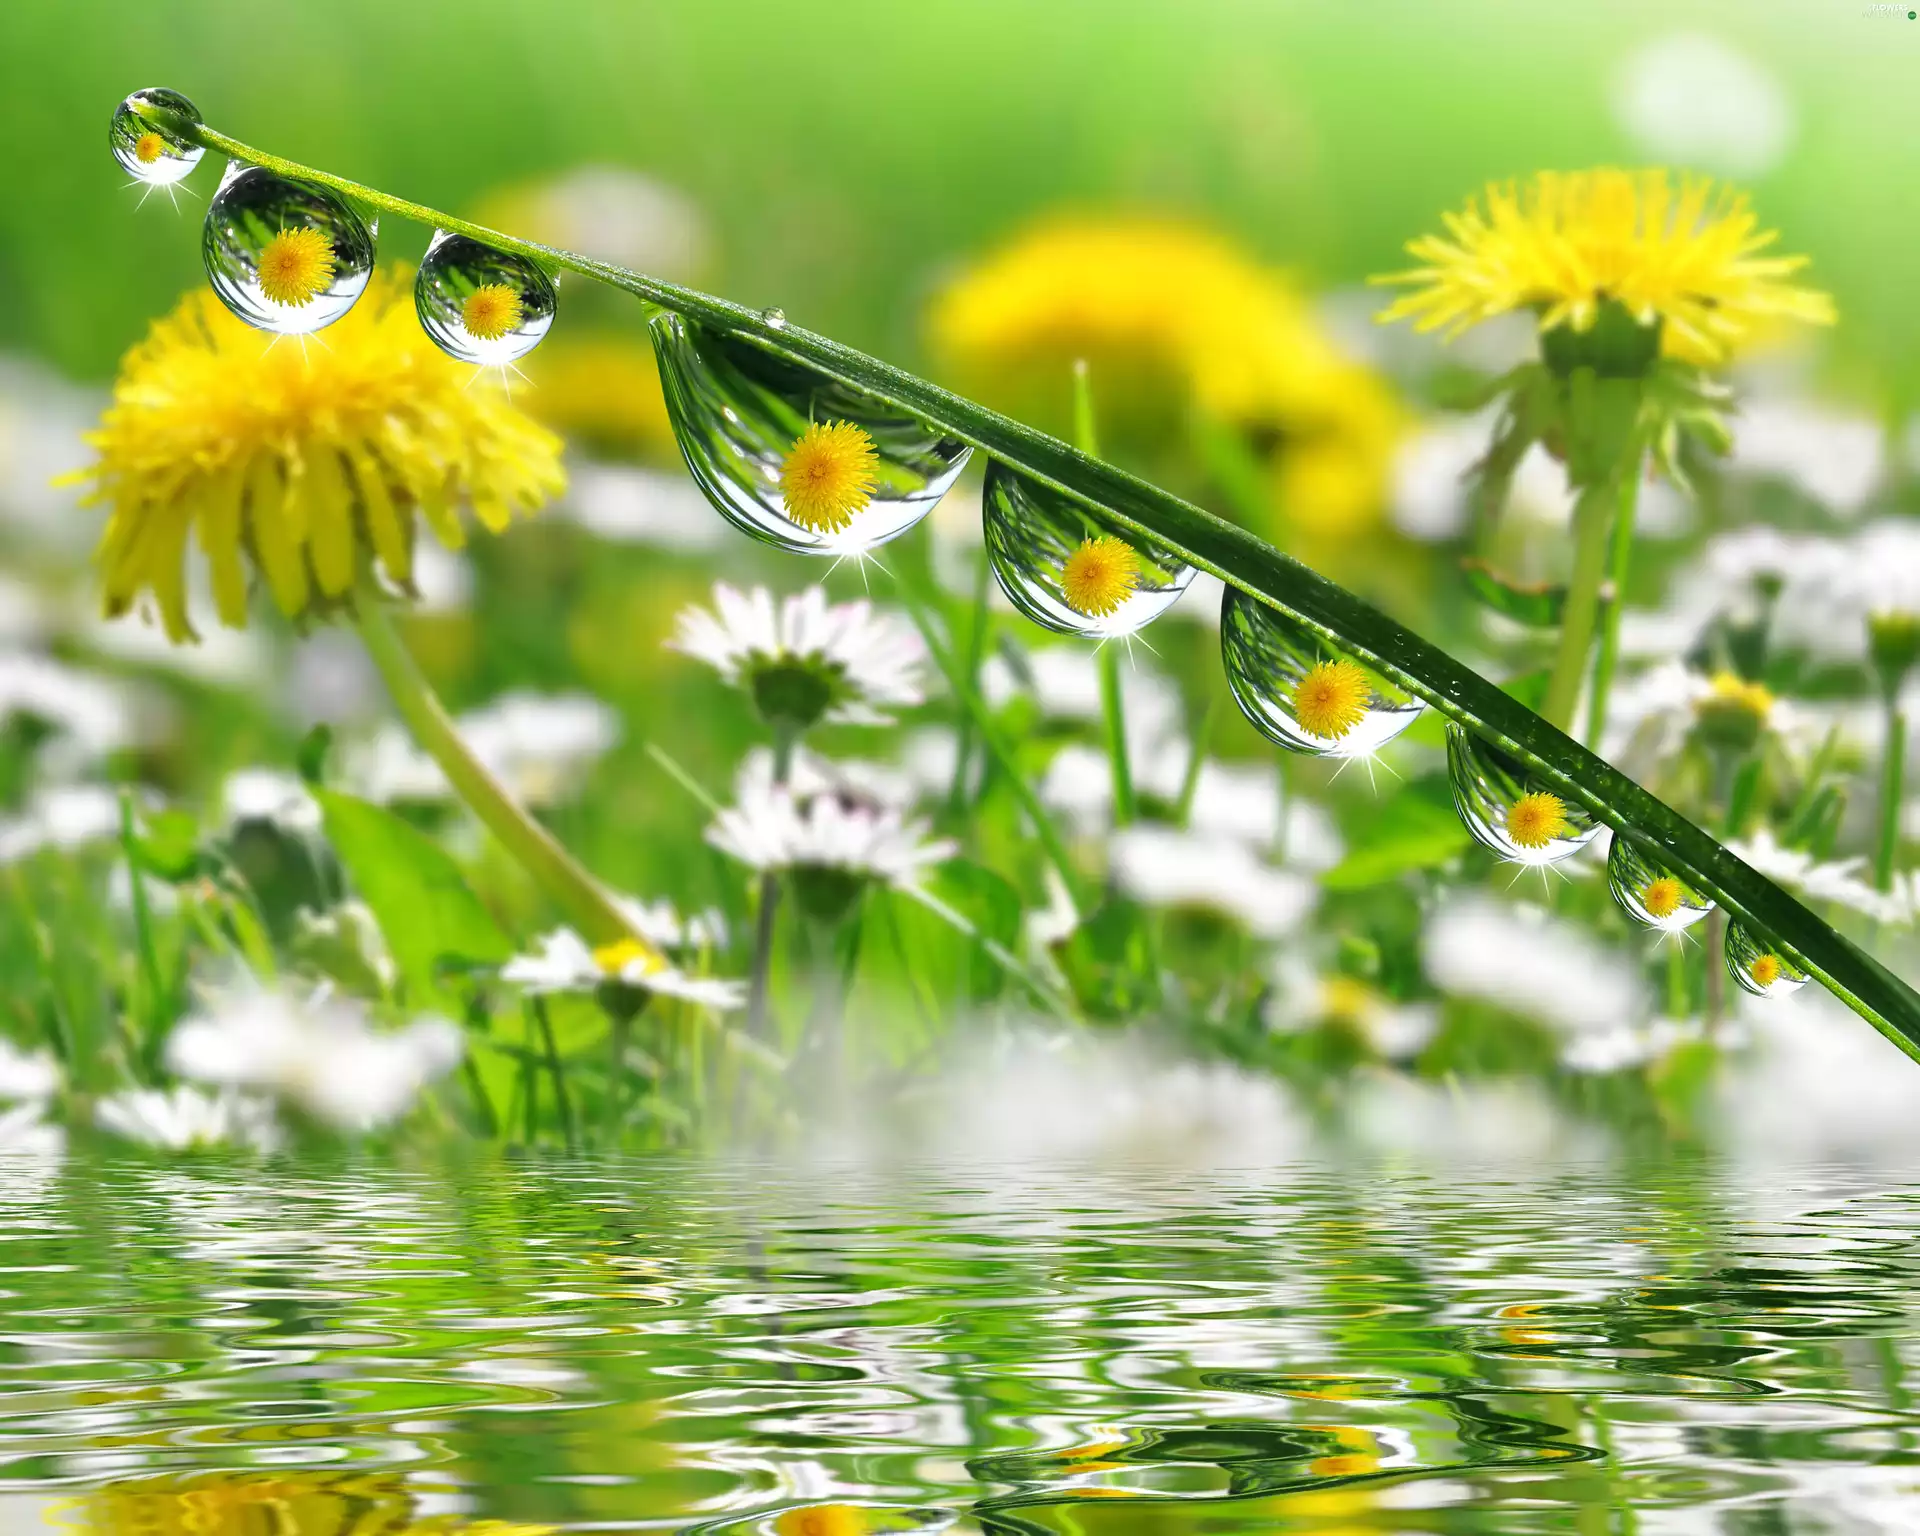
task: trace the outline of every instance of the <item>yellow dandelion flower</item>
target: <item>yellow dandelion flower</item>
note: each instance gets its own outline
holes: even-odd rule
[[[1748,965],[1748,974],[1757,985],[1764,989],[1770,987],[1779,980],[1783,972],[1782,961],[1773,953],[1764,953],[1754,958]]]
[[[134,156],[143,164],[150,165],[160,160],[165,153],[166,145],[162,137],[153,131],[139,136],[133,147]]]
[[[1351,659],[1319,662],[1307,671],[1295,689],[1292,703],[1295,719],[1304,731],[1321,740],[1337,740],[1344,737],[1366,718],[1372,703],[1372,685],[1364,669]]]
[[[275,348],[205,291],[189,295],[124,358],[113,401],[90,440],[99,458],[75,477],[112,510],[97,556],[106,613],[118,617],[151,592],[171,640],[193,639],[184,579],[187,539],[194,534],[209,560],[217,615],[233,628],[246,623],[248,565],[256,567],[281,610],[291,618],[320,612],[350,593],[369,554],[399,583],[410,579],[416,511],[443,544],[458,548],[465,536],[458,508],[464,501],[489,531],[503,532],[515,514],[529,514],[565,487],[557,439],[431,345],[416,321],[407,272],[377,273],[355,307],[329,330],[325,348]]]
[[[858,1506],[842,1504],[819,1504],[784,1511],[772,1522],[777,1536],[861,1536],[870,1529],[870,1519],[867,1511]]]
[[[1506,831],[1512,842],[1520,848],[1541,849],[1571,831],[1565,805],[1559,797],[1547,792],[1533,792],[1522,796],[1506,812]]]
[[[1744,194],[1696,175],[1672,179],[1666,170],[1602,168],[1576,172],[1540,172],[1527,185],[1492,184],[1460,211],[1442,216],[1446,233],[1422,236],[1406,248],[1422,265],[1375,281],[1411,288],[1382,314],[1381,320],[1410,319],[1422,330],[1446,328],[1452,335],[1507,311],[1533,309],[1543,331],[1564,325],[1579,333],[1591,329],[1607,302],[1616,302],[1641,326],[1659,325],[1664,354],[1697,365],[1720,364],[1772,323],[1790,320],[1828,325],[1836,316],[1829,295],[1788,281],[1808,258],[1767,254],[1777,233],[1762,230]]]
[[[626,937],[614,943],[594,949],[591,956],[602,973],[610,977],[622,975],[632,964],[640,963],[647,974],[664,968],[664,958],[652,947],[633,937]]]
[[[282,230],[273,236],[262,250],[258,262],[258,282],[264,296],[277,305],[297,308],[308,304],[331,285],[337,267],[331,239],[320,229],[304,226]]]
[[[864,429],[848,421],[811,424],[790,449],[781,469],[780,484],[788,515],[796,522],[817,532],[837,533],[849,527],[855,515],[869,505],[878,483],[875,472],[879,459],[873,440]]]
[[[484,341],[498,340],[510,334],[522,323],[524,308],[520,295],[513,289],[503,284],[492,283],[479,287],[464,300],[461,311],[463,327],[473,336]]]
[[[1683,887],[1676,878],[1665,876],[1650,880],[1639,892],[1640,905],[1650,917],[1663,920],[1674,915],[1681,905],[1684,897]]]
[[[1317,322],[1305,297],[1282,276],[1262,267],[1227,239],[1198,227],[1147,219],[1068,219],[1038,226],[983,260],[939,296],[930,318],[933,347],[958,382],[1026,419],[1065,428],[1066,380],[1075,361],[1087,361],[1099,396],[1103,437],[1122,442],[1145,464],[1168,458],[1168,473],[1185,463],[1194,414],[1238,431],[1268,468],[1275,503],[1295,531],[1332,537],[1371,527],[1383,506],[1393,453],[1404,422],[1394,397],[1378,375],[1347,357]]]
[[[1062,564],[1060,578],[1063,598],[1075,612],[1094,618],[1108,617],[1121,607],[1137,588],[1141,566],[1138,553],[1123,540],[1109,534],[1085,539]]]

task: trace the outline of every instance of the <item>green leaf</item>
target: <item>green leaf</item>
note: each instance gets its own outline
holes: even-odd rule
[[[164,880],[176,883],[190,879],[203,870],[205,863],[199,851],[200,825],[191,814],[176,810],[164,810],[142,816],[133,844],[135,854],[142,869]]]
[[[1371,811],[1350,839],[1344,860],[1321,878],[1322,887],[1330,891],[1350,891],[1377,885],[1410,871],[1443,866],[1467,849],[1472,840],[1453,807],[1450,787],[1444,776],[1436,775],[1415,781]]]
[[[1469,587],[1480,601],[1495,612],[1529,627],[1558,628],[1566,605],[1567,588],[1564,584],[1522,583],[1496,570],[1484,561],[1470,558],[1461,560],[1461,567]]]
[[[453,859],[429,837],[389,811],[349,795],[316,787],[313,791],[322,808],[327,835],[353,883],[379,923],[399,971],[417,997],[433,996],[442,990],[436,969],[442,960],[501,962],[512,955],[515,946],[471,889]]]
[[[1110,896],[1075,928],[1068,938],[1055,946],[1054,953],[1076,1001],[1090,1018],[1119,1022],[1133,1018],[1155,1001],[1156,988],[1146,910],[1125,897]]]
[[[942,865],[930,885],[933,894],[967,918],[982,937],[1011,952],[1017,950],[1023,906],[1018,892],[1010,882],[991,869],[969,860],[956,858]],[[1005,969],[978,942],[968,943],[971,959],[967,992],[976,1003],[989,1000],[1002,992],[1006,979]]]

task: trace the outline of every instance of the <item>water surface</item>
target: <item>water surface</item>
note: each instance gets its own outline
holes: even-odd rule
[[[642,1160],[447,1167],[164,1165],[75,1159],[0,1164],[0,1528],[262,1536],[460,1530],[483,1519],[582,1530],[648,1529],[828,1536],[917,1528],[1110,1536],[1142,1532],[1831,1532],[1920,1530],[1920,1438],[1906,1373],[1919,1367],[1920,1187],[1898,1176],[1820,1167],[1762,1174],[1703,1162],[1522,1171],[1297,1167],[1230,1173],[1117,1168],[856,1170]]]

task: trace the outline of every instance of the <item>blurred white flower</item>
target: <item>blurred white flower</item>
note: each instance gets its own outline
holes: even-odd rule
[[[695,950],[725,948],[728,938],[726,920],[718,909],[710,907],[683,917],[672,901],[664,898],[647,903],[634,898],[616,896],[613,901],[624,917],[642,937],[660,948],[670,950]]]
[[[1644,44],[1628,57],[1615,78],[1612,100],[1615,119],[1646,157],[1743,179],[1764,175],[1779,163],[1795,136],[1794,112],[1782,86],[1772,73],[1716,35],[1689,32],[1666,35]]]
[[[1816,714],[1803,711],[1795,701],[1773,697],[1765,688],[1722,673],[1710,677],[1678,661],[1668,661],[1621,683],[1610,702],[1602,755],[1618,763],[1632,762],[1645,768],[1671,757],[1686,736],[1710,716],[1737,718],[1738,728],[1767,732],[1796,749],[1816,745],[1826,732],[1826,722]]]
[[[99,785],[69,785],[46,788],[34,794],[15,818],[0,818],[0,866],[18,862],[46,849],[70,851],[92,843],[117,838],[120,831],[120,802],[115,791]]]
[[[1585,1075],[1601,1075],[1643,1066],[1660,1059],[1676,1046],[1708,1037],[1704,1020],[1658,1018],[1645,1023],[1622,1021],[1605,1029],[1585,1031],[1563,1045],[1559,1060],[1568,1070]],[[1736,1021],[1724,1021],[1712,1037],[1723,1048],[1744,1043],[1744,1033]]]
[[[1114,834],[1109,847],[1110,871],[1119,887],[1145,904],[1214,912],[1242,925],[1258,938],[1277,938],[1298,928],[1315,907],[1318,893],[1316,883],[1294,872],[1278,869],[1259,858],[1246,844],[1236,839],[1147,824],[1126,827]]]
[[[1343,1025],[1356,1031],[1378,1055],[1391,1060],[1408,1060],[1418,1055],[1439,1028],[1439,1009],[1430,1002],[1397,1002],[1362,980],[1339,974],[1322,974],[1297,950],[1289,950],[1279,955],[1264,1016],[1268,1027],[1278,1032],[1293,1032],[1328,1024]]]
[[[17,1105],[0,1113],[0,1157],[56,1158],[65,1150],[65,1130],[44,1120],[44,1102],[36,1100]]]
[[[731,525],[715,514],[710,503],[687,476],[624,466],[577,462],[570,466],[568,490],[560,506],[561,512],[592,534],[609,542],[645,544],[692,554],[714,553],[738,537]]]
[[[630,939],[595,950],[572,929],[561,928],[541,938],[536,952],[511,958],[500,971],[501,979],[534,994],[565,992],[594,992],[611,983],[645,993],[672,997],[722,1011],[744,1007],[747,992],[743,983],[691,975],[663,962]]]
[[[255,767],[236,770],[227,777],[221,790],[221,810],[224,823],[230,828],[246,821],[268,822],[292,836],[315,836],[321,831],[321,810],[303,781],[296,775],[269,768]]]
[[[858,759],[831,759],[800,746],[792,752],[784,788],[802,802],[822,794],[906,811],[917,799],[915,782],[900,768]],[[742,761],[735,780],[735,795],[743,799],[766,794],[774,788],[774,755],[770,747],[752,748]]]
[[[1843,518],[1857,515],[1884,479],[1886,455],[1883,426],[1870,416],[1851,414],[1801,400],[1763,400],[1746,401],[1732,421],[1733,437],[1730,467],[1740,473],[1781,479]]]
[[[377,992],[389,992],[398,978],[398,969],[376,918],[365,902],[349,898],[318,912],[302,908],[295,916],[295,950],[304,959],[317,963],[324,974],[337,980],[350,977]]]
[[[7,573],[0,571],[0,647],[13,647],[33,644],[45,638],[51,622],[48,604],[34,586]]]
[[[556,804],[571,795],[594,763],[617,743],[622,732],[619,718],[609,706],[581,692],[553,695],[518,690],[503,694],[485,706],[460,717],[456,724],[471,751],[524,802],[534,805]],[[346,777],[364,797],[379,802],[431,802],[451,798],[451,789],[437,765],[413,745],[410,735],[391,723],[347,756]]]
[[[1491,1082],[1467,1080],[1442,1085],[1424,1082],[1403,1072],[1378,1069],[1360,1074],[1342,1114],[1348,1132],[1361,1147],[1376,1154],[1407,1155],[1435,1161],[1493,1162],[1508,1166],[1520,1160],[1553,1157],[1588,1158],[1596,1152],[1596,1134],[1550,1103],[1538,1084],[1510,1079]]]
[[[497,226],[525,230],[531,237],[611,263],[682,280],[697,276],[707,263],[711,239],[697,206],[681,191],[624,165],[591,164],[574,169],[532,187],[512,189],[498,195],[497,202],[510,204],[516,217]]]
[[[1461,892],[1447,899],[1429,919],[1421,944],[1428,979],[1444,993],[1485,1001],[1569,1033],[1605,1031],[1644,1016],[1646,1000],[1638,960],[1602,945],[1583,927],[1531,907],[1509,904],[1476,892]]]
[[[206,1150],[230,1145],[244,1147],[263,1154],[273,1152],[283,1140],[269,1104],[263,1100],[233,1093],[210,1095],[190,1086],[180,1085],[168,1090],[126,1090],[101,1100],[96,1106],[96,1122],[106,1131],[158,1149],[176,1151]]]
[[[1891,892],[1880,892],[1862,876],[1867,862],[1863,856],[1834,861],[1820,860],[1807,851],[1782,847],[1770,829],[1762,825],[1750,838],[1728,840],[1727,848],[1761,874],[1815,903],[1830,902],[1877,921],[1894,925],[1912,924],[1920,915],[1915,903],[1915,886],[1911,877],[1903,877]]]
[[[457,1025],[427,1016],[396,1032],[374,1030],[360,1004],[323,993],[298,998],[281,989],[247,985],[212,999],[206,1011],[182,1021],[168,1039],[167,1059],[170,1069],[185,1077],[229,1087],[262,1090],[281,1097],[325,1124],[347,1131],[367,1131],[398,1118],[426,1085],[459,1063],[465,1040]]]
[[[362,726],[382,718],[388,696],[372,661],[355,636],[329,625],[295,638],[289,662],[289,673],[278,701],[287,720],[302,729],[323,723],[336,727]]]
[[[916,630],[864,601],[830,604],[823,587],[813,586],[776,602],[766,587],[744,592],[720,582],[712,589],[713,607],[690,606],[680,612],[671,647],[714,668],[725,681],[746,691],[768,723],[800,732],[819,722],[879,725],[892,723],[888,710],[918,705],[924,698],[920,675],[925,649]]]
[[[981,697],[997,710],[1022,693],[1031,697],[1042,715],[1054,719],[1097,722],[1103,719],[1099,662],[1091,648],[1077,644],[1057,644],[1023,653],[1016,663],[1000,652],[989,657],[980,671]],[[1182,707],[1178,689],[1158,671],[1139,659],[1130,658],[1121,669],[1121,693],[1129,743],[1147,747],[1180,730]]]
[[[57,760],[60,772],[69,772],[148,736],[142,719],[151,713],[146,702],[133,687],[33,652],[0,651],[0,725],[15,714],[36,720],[55,733],[56,741],[42,750]]]
[[[73,387],[36,360],[0,356],[0,525],[52,551],[82,550],[92,541],[97,523],[79,510],[79,492],[67,477],[93,458],[85,436],[97,423],[104,402],[96,391]]]
[[[411,576],[416,597],[411,606],[411,612],[422,614],[456,613],[465,610],[471,601],[474,584],[474,571],[469,557],[462,552],[448,549],[434,538],[416,541]]]
[[[77,636],[90,651],[152,671],[166,673],[225,688],[248,688],[265,685],[274,671],[270,647],[256,630],[238,630],[220,626],[203,631],[194,644],[174,645],[159,625],[136,615],[110,620],[95,612],[95,600],[90,594],[75,615]],[[211,608],[211,594],[195,592],[194,599]],[[189,565],[190,575],[199,568]]]
[[[36,1101],[48,1099],[59,1090],[60,1072],[52,1056],[45,1051],[25,1052],[6,1039],[0,1037],[0,1100],[15,1101]]]

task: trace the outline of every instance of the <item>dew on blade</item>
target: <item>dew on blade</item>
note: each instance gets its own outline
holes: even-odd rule
[[[1251,723],[1273,742],[1295,752],[1342,758],[1367,758],[1402,734],[1422,712],[1423,702],[1406,695],[1291,616],[1230,586],[1222,604],[1221,643],[1223,664],[1234,698]]]
[[[957,477],[971,452],[966,444],[838,378],[787,357],[743,334],[706,327],[666,312],[650,324],[669,417],[690,471],[716,509],[745,532],[789,551],[839,556],[861,554],[906,532],[928,514]]]
[[[149,88],[133,92],[118,105],[109,124],[109,147],[118,164],[139,181],[152,185],[167,185],[181,181],[195,168],[204,155],[204,149],[142,115],[138,109],[143,105],[158,107],[175,116],[198,124],[202,119],[191,101],[180,93],[164,88]]]
[[[1653,860],[1626,838],[1616,835],[1609,850],[1608,871],[1611,892],[1622,909],[1639,925],[1665,933],[1679,933],[1693,926],[1713,910],[1715,903],[1685,879]]]
[[[1724,943],[1724,958],[1729,973],[1744,990],[1758,997],[1775,998],[1791,995],[1805,986],[1809,978],[1804,970],[1761,936],[1735,921],[1728,925]]]
[[[1584,848],[1598,833],[1602,824],[1580,805],[1537,778],[1520,761],[1455,724],[1448,725],[1449,772],[1456,809],[1475,840],[1509,862],[1539,867],[1564,860]]]
[[[984,536],[992,570],[1012,604],[1028,617],[1053,631],[1102,638],[1130,635],[1165,612],[1192,583],[1194,568],[1069,496],[1024,477],[997,461],[989,464],[983,495]]]
[[[375,260],[374,230],[342,199],[324,187],[283,177],[262,167],[231,164],[209,208],[203,230],[202,256],[213,290],[234,314],[252,326],[281,334],[308,334],[343,317],[366,288]]]
[[[416,308],[424,330],[441,349],[460,361],[480,365],[507,365],[526,355],[545,337],[555,318],[557,299],[555,284],[535,262],[461,235],[437,232],[414,279]]]

